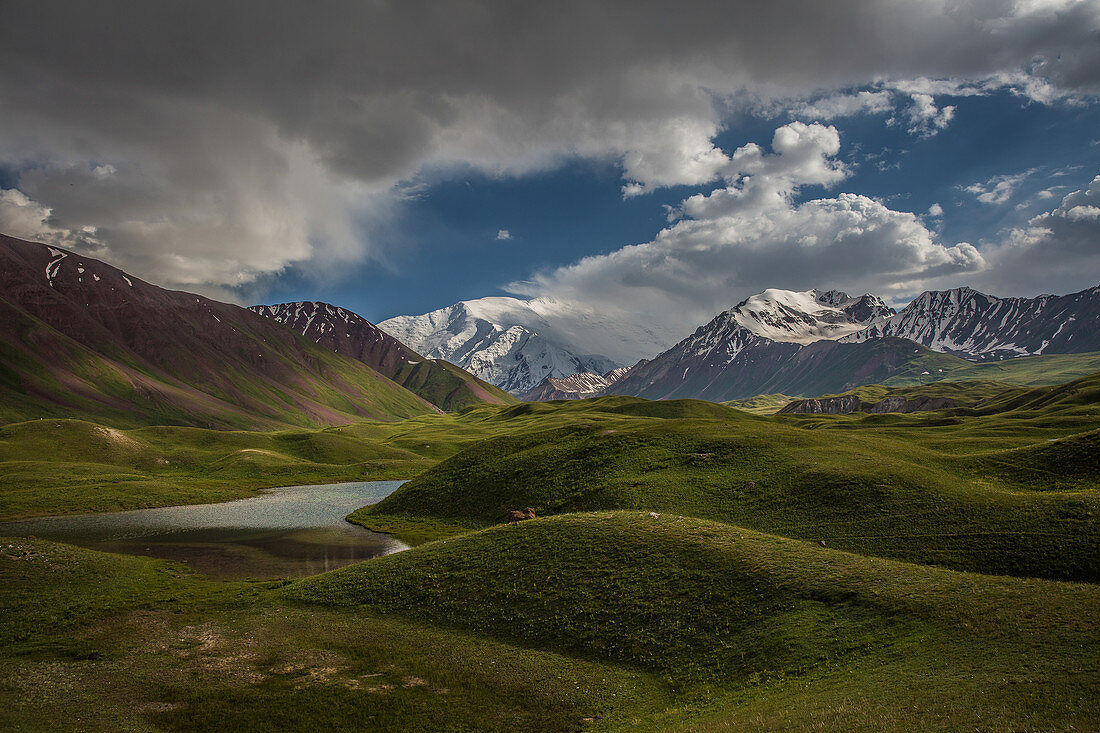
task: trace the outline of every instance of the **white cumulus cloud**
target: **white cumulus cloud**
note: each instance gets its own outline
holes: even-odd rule
[[[1021,183],[1035,173],[1034,169],[1015,174],[1007,174],[994,177],[984,182],[977,182],[965,187],[964,190],[974,195],[979,202],[994,205],[1006,203],[1015,193]]]
[[[851,193],[797,203],[795,198],[804,185],[834,185],[843,179],[846,171],[835,159],[840,147],[836,128],[794,122],[775,131],[771,153],[751,143],[732,154],[725,185],[706,195],[691,196],[681,204],[681,217],[647,243],[624,247],[609,254],[585,258],[573,264],[512,286],[515,293],[581,303],[591,311],[613,313],[620,320],[630,314],[673,342],[715,314],[762,287],[798,289],[839,287],[897,297],[913,294],[934,283],[982,270],[986,263],[976,248],[967,243],[945,245],[912,213],[893,210],[877,200]]]
[[[799,104],[792,111],[803,119],[827,121],[868,113],[872,114],[888,112],[893,109],[893,98],[889,91],[876,91],[864,90],[854,93],[838,94]]]

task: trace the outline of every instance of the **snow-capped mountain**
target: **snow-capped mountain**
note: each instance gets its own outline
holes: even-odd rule
[[[712,323],[722,322],[718,328],[727,333],[739,326],[754,335],[780,342],[808,343],[824,339],[836,339],[857,331],[878,320],[894,315],[895,311],[887,306],[879,297],[869,294],[853,297],[836,290],[822,292],[815,289],[802,292],[773,289],[768,289],[747,299],[717,317]]]
[[[749,298],[717,316],[690,336],[650,361],[637,364],[605,391],[656,398],[675,396],[704,396],[708,399],[731,399],[755,394],[756,385],[769,383],[775,371],[805,347],[823,342],[834,344],[833,339],[855,332],[895,313],[879,297],[868,294],[853,298],[840,291],[793,291],[770,289]],[[895,357],[879,354],[870,359],[879,365],[895,361]],[[815,356],[806,361],[806,369],[812,369],[823,357]],[[810,349],[809,354],[830,354],[831,347]]]
[[[513,298],[495,297],[463,302],[418,316],[400,316],[378,323],[381,329],[430,358],[442,358],[459,366],[484,380],[515,394],[526,392],[548,377],[565,377],[582,372],[604,373],[621,366],[605,355],[580,351],[569,326],[577,320],[562,318],[554,302],[544,299],[525,301]]]
[[[970,360],[1004,359],[1037,354],[1078,353],[1100,350],[1100,286],[1065,296],[1043,295],[1033,298],[998,298],[964,287],[950,290],[925,292],[895,315],[848,336],[842,341],[859,342],[890,335],[913,340],[935,351],[952,354]]]
[[[521,396],[524,401],[540,401],[581,399],[599,394],[610,387],[629,371],[629,367],[621,367],[602,375],[586,372],[562,378],[549,377],[541,382],[538,386]]]
[[[815,289],[802,292],[768,289],[743,301],[733,308],[723,312],[661,356],[674,353],[678,362],[706,363],[712,366],[728,365],[745,347],[763,340],[784,343],[806,344],[828,339],[833,340],[858,331],[879,320],[895,314],[878,296],[867,294],[854,298],[840,291],[819,291]]]
[[[415,352],[403,343],[352,311],[322,302],[292,302],[273,305],[251,305],[250,310],[281,323],[323,347],[365,363],[375,370],[444,410],[455,410],[481,402],[504,404],[511,399],[490,385],[453,366],[428,359]]]

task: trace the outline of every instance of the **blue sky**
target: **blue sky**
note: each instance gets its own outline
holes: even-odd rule
[[[899,305],[924,289],[969,285],[1001,296],[1072,291],[1100,283],[1100,44],[1100,0],[992,0],[898,4],[888,0],[733,2],[566,2],[549,5],[492,1],[349,4],[189,3],[186,10],[105,2],[90,6],[14,3],[0,29],[0,231],[96,256],[152,282],[243,303],[304,299],[333,301],[375,321],[496,294],[537,299],[542,311],[598,342],[601,328],[666,343],[760,289],[822,287],[875,292]]]

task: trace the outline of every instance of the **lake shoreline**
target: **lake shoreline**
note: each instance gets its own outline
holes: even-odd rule
[[[352,512],[377,502],[400,486],[404,481],[376,481],[269,487],[258,491],[256,496],[206,504],[191,504],[74,515],[57,515],[0,523],[0,536],[38,537],[97,550],[183,562],[198,573],[228,579],[302,577],[409,548],[395,537],[371,531],[345,519]]]

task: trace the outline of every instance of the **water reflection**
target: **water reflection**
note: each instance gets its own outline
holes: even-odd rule
[[[361,506],[377,502],[401,486],[402,481],[382,481],[306,486],[296,486],[265,490],[257,497],[224,503],[170,507],[101,514],[55,517],[0,523],[0,536],[37,536],[104,551],[143,555],[185,562],[200,573],[228,579],[294,577],[319,573],[359,561],[407,549],[406,545],[390,537],[346,522],[343,517]]]

